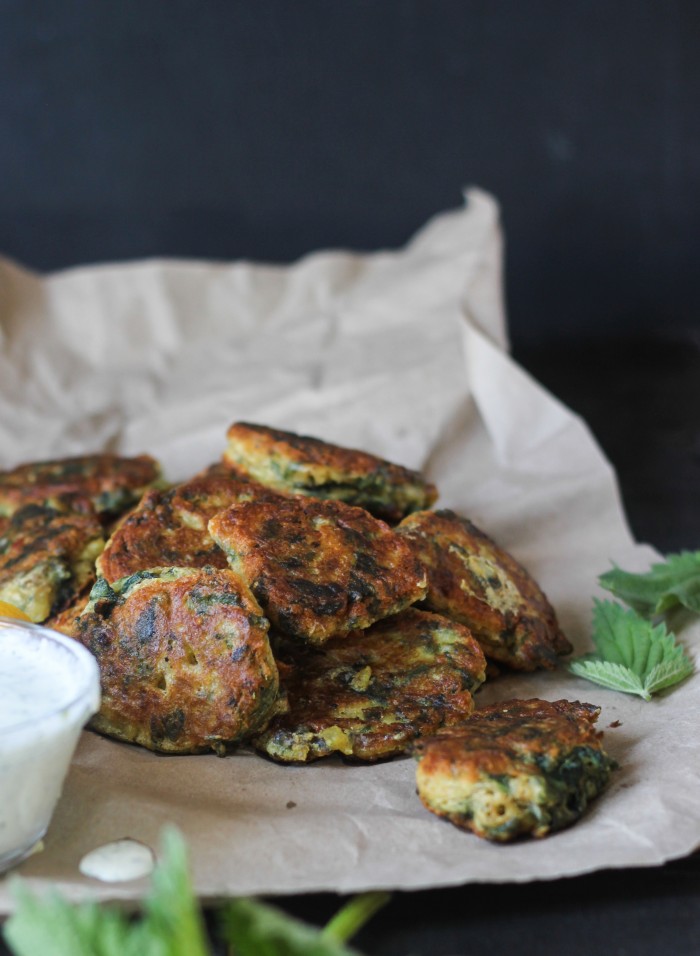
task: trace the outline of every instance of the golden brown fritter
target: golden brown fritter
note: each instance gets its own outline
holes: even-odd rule
[[[369,625],[382,618],[400,612],[425,594],[425,573],[408,544],[385,524],[362,509],[339,502],[297,498],[242,503],[214,517],[208,525],[212,537],[227,554],[231,565],[248,583],[267,615],[279,631],[315,645]]]
[[[318,439],[264,426],[239,422],[233,424],[227,432],[228,446],[224,453],[224,461],[235,470],[278,491],[340,501],[363,507],[378,517],[395,523],[409,513],[428,507],[436,500],[438,490],[417,472],[389,462],[362,451],[337,446]]]
[[[93,515],[67,511],[58,511],[46,505],[30,504],[17,511],[11,518],[0,540],[0,599],[19,607],[34,622],[41,623],[70,604],[75,596],[95,581],[95,560],[105,544],[99,520]]]
[[[279,496],[260,485],[235,478],[229,471],[227,475],[216,473],[198,476],[167,491],[152,491],[146,494],[139,505],[115,530],[98,562],[98,572],[110,582],[148,568],[162,566],[227,568],[228,564],[224,552],[214,543],[207,529],[209,518],[238,502],[260,497],[269,500]]]
[[[23,464],[11,470],[0,473],[0,513],[11,514],[28,502],[48,501],[55,495],[76,494],[90,500],[95,511],[106,518],[121,513],[139,499],[144,491],[160,478],[160,465],[150,456],[146,455],[130,458],[121,457],[111,454],[92,455]]]
[[[99,732],[163,753],[191,753],[212,750],[222,754],[227,746],[262,728],[274,711],[278,688],[278,674],[267,636],[269,624],[246,585],[231,570],[162,568],[135,574],[112,587],[101,578],[94,587],[88,607],[75,622],[73,633],[97,658],[101,675],[102,705],[90,725]]]
[[[479,709],[460,727],[451,728],[416,742],[412,750],[418,759],[417,776],[418,793],[426,808],[456,825],[492,841],[504,842],[525,834],[540,837],[572,823],[580,817],[588,804],[605,787],[615,763],[602,748],[601,735],[593,727],[601,709],[591,704],[561,700],[554,702],[533,699],[502,702]]]
[[[409,609],[370,627],[315,649],[286,644],[276,651],[290,711],[273,719],[268,728],[252,742],[257,749],[280,762],[308,762],[337,752],[360,760],[376,760],[403,753],[409,743],[419,736],[462,721],[473,711],[472,693],[484,681],[485,657],[467,628],[438,615]]]
[[[527,671],[556,666],[558,655],[570,653],[572,647],[559,628],[555,613],[539,586],[518,562],[469,521],[449,510],[419,512],[406,518],[396,530],[410,543],[427,570],[428,588],[424,606],[467,625],[472,631],[487,656],[517,669]]]

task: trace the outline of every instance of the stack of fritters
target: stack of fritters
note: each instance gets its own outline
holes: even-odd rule
[[[0,477],[0,499],[18,503],[22,495],[54,497],[29,506],[42,512],[38,524],[20,512],[8,521],[5,565],[25,573],[24,558],[39,565],[38,576],[59,582],[49,594],[37,587],[33,615],[81,640],[98,658],[102,675],[103,705],[92,727],[117,738],[170,753],[222,750],[243,740],[279,762],[307,762],[336,752],[354,759],[375,760],[401,753],[418,738],[464,722],[473,709],[472,694],[485,678],[485,654],[522,670],[549,666],[569,647],[543,594],[522,567],[467,521],[449,512],[428,511],[438,492],[420,474],[365,453],[263,426],[234,423],[222,462],[170,489],[148,488],[160,471],[148,457],[126,460],[103,456],[23,467]],[[94,508],[111,513],[145,487],[142,501],[117,524],[104,548]],[[69,571],[42,570],[56,563],[47,541],[58,541]],[[34,591],[33,583],[14,578],[12,586]],[[34,476],[24,491],[17,475]],[[90,594],[96,560],[99,577]],[[21,536],[32,528],[32,546]],[[63,513],[56,503],[65,491]]]

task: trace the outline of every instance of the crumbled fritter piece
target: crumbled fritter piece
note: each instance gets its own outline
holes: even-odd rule
[[[255,483],[238,479],[230,472],[226,475],[218,473],[198,476],[167,491],[152,491],[146,494],[139,505],[115,530],[98,562],[98,572],[110,583],[141,570],[160,566],[228,568],[228,564],[224,553],[212,539],[207,529],[208,520],[221,511],[239,502],[261,498],[267,500],[279,498],[273,491]]]
[[[126,458],[111,454],[92,455],[23,464],[11,470],[0,473],[0,513],[11,514],[28,502],[50,501],[52,497],[65,494],[75,494],[89,499],[97,513],[106,517],[121,513],[139,499],[145,490],[160,479],[160,467],[157,461],[148,455]]]
[[[30,504],[17,511],[10,519],[0,540],[0,599],[19,607],[34,623],[41,623],[70,604],[77,594],[91,585],[95,578],[95,561],[104,546],[102,528],[94,515],[68,511],[58,511],[46,505]]]
[[[418,760],[417,785],[420,798],[427,809],[460,827],[492,841],[505,842],[523,835],[540,837],[575,822],[607,783],[615,763],[602,748],[601,735],[593,727],[601,709],[591,704],[561,700],[554,702],[532,699],[507,701],[479,709],[460,727],[451,728],[416,742],[413,751]]]
[[[559,655],[571,653],[572,647],[559,628],[555,612],[537,583],[519,563],[468,520],[448,510],[419,512],[406,518],[396,530],[409,541],[427,570],[428,586],[424,606],[467,625],[481,645],[486,655],[515,669],[527,671],[556,667]]]
[[[428,507],[437,499],[437,489],[417,472],[389,462],[362,451],[337,446],[318,439],[263,426],[239,422],[233,424],[227,432],[228,446],[224,453],[224,461],[235,470],[278,491],[340,501],[363,507],[378,517],[395,523],[409,513]]]
[[[252,741],[256,748],[279,762],[309,762],[336,752],[360,760],[372,761],[400,754],[418,736],[461,721],[473,710],[472,693],[484,680],[485,658],[467,628],[436,615],[409,609],[368,628],[315,649],[288,644],[276,650],[289,708],[287,713],[274,718],[266,730]]]
[[[225,747],[262,728],[275,711],[279,676],[267,636],[269,624],[246,585],[231,570],[209,569],[160,568],[137,573],[110,586],[104,579],[98,579],[87,608],[77,619],[71,633],[97,657],[101,676],[102,705],[90,725],[98,732],[166,753],[224,752]]]
[[[384,523],[364,510],[341,502],[297,498],[242,503],[215,516],[208,525],[212,538],[227,553],[231,567],[245,579],[274,626],[283,633],[313,644],[321,644],[333,637],[366,627],[378,620],[399,612],[422,597],[425,592],[425,571],[407,543]]]

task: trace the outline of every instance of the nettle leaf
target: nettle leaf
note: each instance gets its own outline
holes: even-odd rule
[[[628,668],[622,665],[608,661],[601,660],[594,657],[589,657],[571,661],[570,666],[571,672],[590,681],[611,689],[639,695],[646,699],[650,699],[650,695],[644,688],[642,681]]]
[[[650,670],[663,659],[664,653],[676,644],[663,623],[654,625],[631,610],[626,609],[614,602],[594,600],[593,629],[593,638],[597,651],[597,656],[609,661],[621,664],[631,669],[643,679]]]
[[[652,694],[678,683],[693,672],[694,664],[663,623],[655,625],[648,620],[614,602],[594,600],[593,638],[597,651],[571,662],[570,669],[574,674],[609,688],[638,695],[649,701]]]
[[[17,910],[4,926],[4,937],[15,956],[35,956],[40,953],[56,956],[136,956],[144,951],[142,947],[133,947],[132,933],[127,919],[122,913],[90,904],[75,907],[56,895],[38,899],[29,894],[19,879],[15,878],[11,885],[18,903]]]
[[[692,661],[687,657],[682,648],[678,647],[678,653],[675,659],[665,661],[654,667],[645,680],[645,685],[650,694],[674,685],[692,674],[694,669]]]
[[[669,555],[664,563],[655,563],[647,573],[639,574],[628,572],[616,567],[598,578],[601,586],[610,591],[618,598],[645,616],[658,615],[679,604],[696,613],[700,613],[700,551],[692,552],[687,551]]]

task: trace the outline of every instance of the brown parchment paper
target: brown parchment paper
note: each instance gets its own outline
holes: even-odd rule
[[[184,478],[220,456],[228,423],[241,418],[310,433],[426,470],[441,490],[440,504],[462,511],[516,555],[542,583],[578,651],[587,650],[595,577],[615,561],[626,568],[644,570],[656,553],[630,539],[612,470],[584,424],[509,359],[501,292],[501,242],[497,206],[487,194],[471,189],[462,208],[433,218],[402,251],[361,255],[321,252],[290,266],[163,261],[84,267],[41,278],[0,259],[0,464],[93,450],[148,451],[160,457],[171,480]],[[38,891],[52,884],[71,898],[139,899],[147,883],[103,884],[79,875],[78,860],[95,845],[128,836],[156,847],[165,822],[179,825],[190,845],[196,890],[205,899],[235,894],[429,887],[478,881],[525,881],[664,861],[692,850],[700,841],[699,679],[646,703],[578,680],[561,669],[558,673],[501,678],[480,692],[481,702],[515,695],[577,698],[601,704],[607,747],[621,765],[610,787],[577,826],[542,841],[494,847],[428,814],[416,798],[413,761],[405,758],[374,766],[351,766],[334,759],[303,767],[279,767],[255,755],[164,757],[84,733],[44,847],[16,870]],[[699,627],[683,626],[679,634],[695,657],[700,639]],[[13,907],[6,880],[0,879],[0,913]]]

